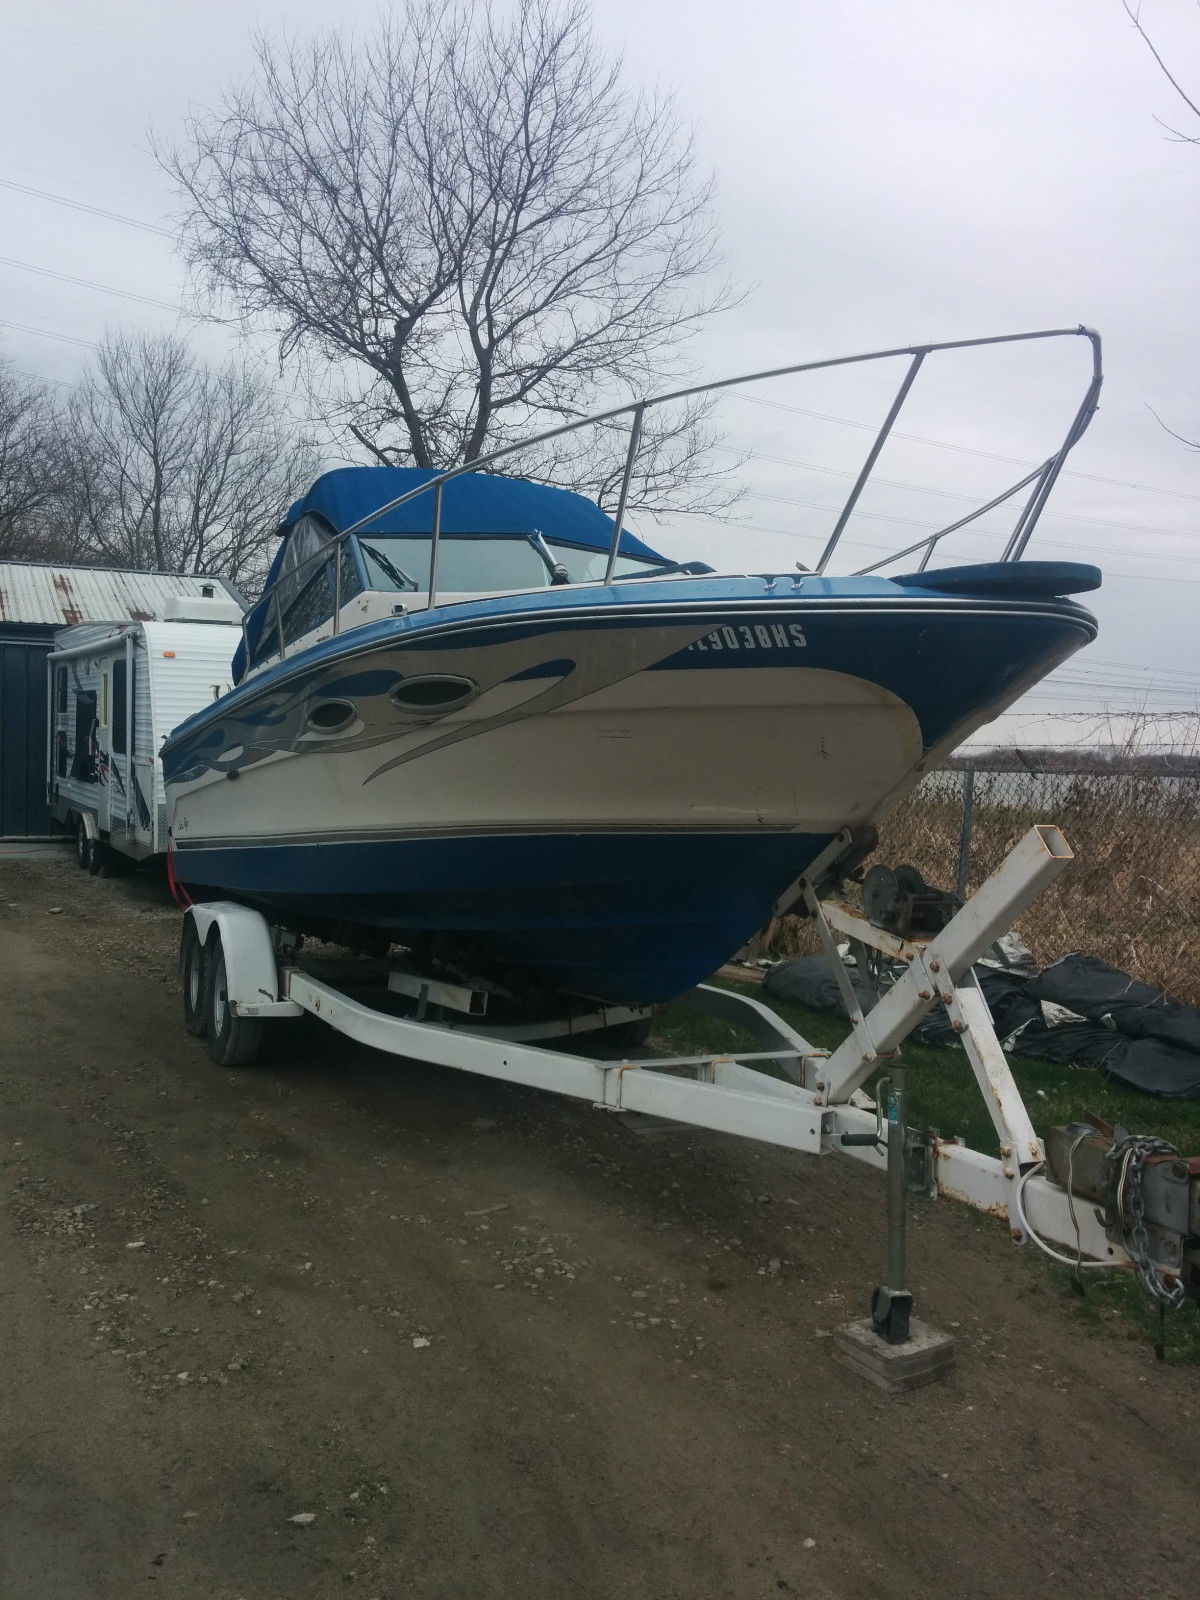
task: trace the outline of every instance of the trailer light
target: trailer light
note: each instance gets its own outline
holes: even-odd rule
[[[175,659],[176,652],[172,650],[167,650],[162,653],[164,658]]]

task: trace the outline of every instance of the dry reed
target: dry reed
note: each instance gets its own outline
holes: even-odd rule
[[[1136,977],[1160,987],[1182,1002],[1200,1005],[1200,775],[1168,777],[1137,770],[1078,773],[981,772],[976,775],[968,889],[975,890],[1034,822],[1057,822],[1075,852],[1075,862],[1033,903],[1016,927],[1042,966],[1073,950],[1083,950]],[[911,861],[933,885],[952,889],[961,833],[963,774],[958,770],[932,773],[881,825],[879,849],[872,859],[893,865]],[[790,917],[775,929],[767,953],[776,956],[805,953],[818,947],[809,921]]]

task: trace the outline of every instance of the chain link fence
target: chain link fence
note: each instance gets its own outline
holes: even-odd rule
[[[1120,755],[1087,769],[1063,770],[1064,758],[1021,758],[1009,753],[929,774],[881,826],[879,847],[870,862],[911,863],[935,887],[952,889],[964,863],[966,892],[975,891],[1034,822],[1057,823],[1075,853],[1075,861],[1036,899],[1015,927],[1042,966],[1076,950],[1098,957],[1122,971],[1160,987],[1179,1001],[1200,1006],[1200,769],[1192,760],[1171,771],[1171,762]],[[811,922],[788,917],[772,933],[766,953],[775,956],[813,952],[818,948]]]

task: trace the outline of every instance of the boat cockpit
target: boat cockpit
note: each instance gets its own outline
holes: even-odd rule
[[[601,583],[605,579],[609,551],[545,536],[537,529],[524,533],[442,533],[438,541],[436,575],[432,574],[433,537],[409,533],[368,533],[341,535],[322,515],[307,512],[291,526],[258,611],[258,626],[248,633],[250,671],[339,632],[427,605],[433,575],[439,606],[568,584]],[[617,554],[611,577],[623,579],[712,571],[704,562],[678,563],[648,551],[644,554]]]

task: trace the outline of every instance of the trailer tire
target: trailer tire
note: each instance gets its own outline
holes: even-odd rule
[[[629,1020],[598,1031],[595,1037],[604,1043],[605,1048],[631,1052],[639,1050],[648,1043],[655,1020],[651,1017]]]
[[[75,820],[74,852],[77,865],[82,869],[88,869],[90,865],[90,838],[84,818],[80,813]]]
[[[208,949],[206,995],[206,1026],[208,1051],[215,1064],[231,1068],[252,1065],[257,1058],[261,1047],[263,1027],[261,1019],[241,1017],[235,1014],[229,1001],[225,957],[219,934],[215,934]]]
[[[203,1037],[207,1031],[207,952],[198,935],[193,918],[188,916],[184,919],[179,961],[183,1003],[184,1026],[187,1033],[195,1037]]]
[[[97,837],[88,840],[88,851],[87,870],[91,874],[105,879],[115,875],[115,867],[110,847],[103,839]]]

